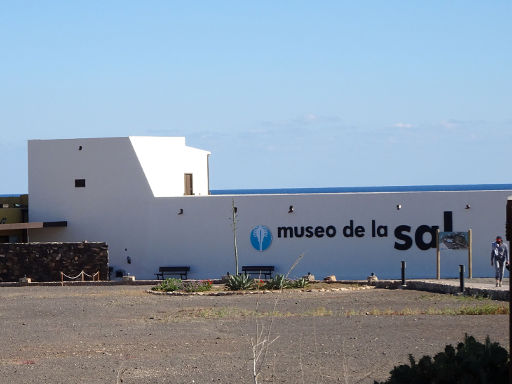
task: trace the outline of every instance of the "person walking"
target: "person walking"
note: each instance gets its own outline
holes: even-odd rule
[[[503,243],[501,236],[497,236],[496,241],[492,243],[491,260],[491,266],[495,266],[496,287],[500,286],[501,288],[505,265],[509,265],[509,260],[508,249],[507,245]]]

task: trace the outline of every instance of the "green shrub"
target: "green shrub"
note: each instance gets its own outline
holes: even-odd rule
[[[175,278],[168,278],[165,280],[160,284],[152,288],[152,290],[158,290],[168,292],[172,292],[183,289],[183,284],[182,280]]]
[[[150,289],[157,291],[172,292],[176,291],[193,292],[202,292],[211,290],[212,286],[212,282],[210,280],[200,281],[191,281],[183,282],[182,280],[175,278],[168,278],[160,284]]]
[[[212,282],[210,280],[207,280],[203,281],[192,281],[183,283],[183,290],[186,292],[203,292],[211,290],[212,286]]]
[[[301,278],[296,280],[290,281],[290,287],[293,288],[304,288],[309,285],[309,280],[303,277]]]
[[[288,280],[282,274],[278,274],[269,280],[265,282],[264,288],[272,290],[276,290],[283,289],[289,286],[290,284]]]
[[[243,274],[239,274],[241,275],[230,275],[228,280],[226,284],[226,287],[230,290],[245,290],[250,289],[254,287],[254,279],[253,279],[247,275]]]
[[[429,356],[424,356],[416,363],[412,355],[409,355],[410,365],[401,365],[392,369],[390,378],[382,384],[436,383],[440,384],[459,383],[491,383],[495,384],[508,383],[508,352],[496,342],[491,343],[488,336],[484,344],[477,342],[475,338],[466,334],[463,342],[458,344],[456,349],[450,345],[446,346],[444,352],[438,353],[433,359]]]

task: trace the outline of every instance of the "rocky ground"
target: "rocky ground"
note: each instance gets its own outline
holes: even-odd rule
[[[482,341],[487,335],[508,349],[508,315],[452,315],[464,307],[492,307],[506,303],[413,291],[371,289],[352,291],[322,292],[290,292],[236,296],[159,296],[147,294],[145,286],[19,287],[0,288],[0,343],[0,382],[15,383],[252,383],[253,357],[251,343],[262,329],[261,339],[275,340],[260,356],[259,383],[369,383],[387,378],[393,366],[407,361],[409,352],[416,357],[440,352],[447,343],[457,344],[467,332]]]

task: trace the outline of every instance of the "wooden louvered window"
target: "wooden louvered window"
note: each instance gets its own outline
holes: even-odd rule
[[[184,175],[185,179],[185,188],[184,195],[193,195],[193,175],[188,173],[187,173]]]

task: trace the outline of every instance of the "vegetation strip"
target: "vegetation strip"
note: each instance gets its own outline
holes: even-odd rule
[[[151,288],[151,293],[155,293],[173,295],[211,295],[215,296],[235,294],[267,293],[293,289],[308,292],[321,292],[369,289],[376,288],[373,286],[354,284],[343,284],[343,287],[336,288],[332,288],[330,284],[319,282],[311,282],[304,277],[296,280],[290,280],[279,274],[269,280],[255,279],[243,274],[241,275],[230,275],[224,284],[219,287],[218,285],[214,286],[212,280],[184,281],[174,278],[169,278],[163,281],[159,284]]]
[[[463,306],[456,308],[448,308],[442,309],[434,308],[430,308],[426,310],[406,308],[397,310],[387,309],[383,310],[375,309],[368,311],[357,310],[339,311],[318,307],[302,312],[263,311],[243,309],[235,307],[225,307],[221,308],[215,307],[188,308],[179,310],[163,316],[161,315],[149,317],[151,320],[176,321],[191,319],[212,319],[259,318],[274,317],[278,318],[301,317],[321,317],[328,316],[341,317],[364,316],[402,316],[435,315],[455,316],[464,315],[503,315],[508,314],[508,308],[505,306],[493,304],[481,306]]]
[[[423,315],[447,315],[451,316],[458,315],[504,315],[509,314],[509,309],[507,305],[501,304],[485,304],[487,305],[464,306],[453,308],[435,308],[431,307],[426,310],[406,308],[398,310],[387,309],[385,310],[375,309],[368,311],[356,311],[354,310],[346,312],[347,316],[367,315],[378,316],[400,316]]]
[[[279,293],[283,290],[269,290],[265,289],[247,290],[234,291],[218,290],[214,290],[202,292],[173,291],[164,291],[152,289],[146,291],[147,293],[160,295],[179,296],[192,296],[196,295],[201,296],[223,296],[236,295],[259,294]],[[368,286],[358,286],[360,287],[340,288],[332,288],[328,289],[324,288],[313,289],[315,288],[307,289],[295,289],[292,291],[301,292],[332,292],[349,291],[364,290],[373,289],[376,287]]]

